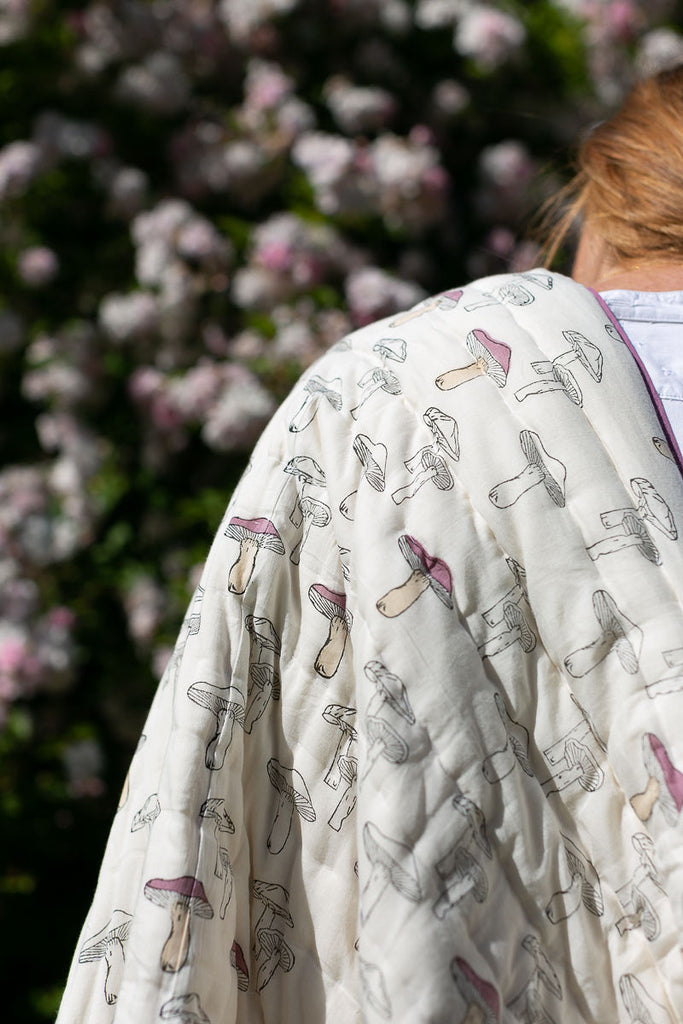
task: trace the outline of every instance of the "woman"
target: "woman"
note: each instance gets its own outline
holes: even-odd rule
[[[683,585],[681,457],[666,416],[615,316],[592,288],[608,288],[607,301],[642,308],[632,289],[654,292],[655,319],[683,309],[683,289],[682,194],[683,71],[640,85],[614,119],[596,129],[585,144],[574,209],[585,221],[573,280],[542,270],[485,279],[356,332],[310,368],[266,429],[225,515],[133,761],[58,1018],[60,1024],[107,1021],[302,1022],[648,1021],[669,1024],[682,1020],[683,840]],[[677,226],[667,210],[658,235],[654,214],[672,190]],[[661,335],[639,330],[648,353]],[[659,191],[646,191],[651,171]]]

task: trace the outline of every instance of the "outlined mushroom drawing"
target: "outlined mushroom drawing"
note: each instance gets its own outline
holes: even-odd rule
[[[356,420],[367,400],[380,390],[390,395],[395,396],[402,393],[402,387],[399,379],[395,373],[386,367],[372,367],[365,372],[357,383],[363,394],[359,404],[350,410],[352,417]]]
[[[365,763],[361,781],[365,779],[376,762],[380,757],[389,763],[397,765],[405,762],[410,754],[408,745],[395,729],[382,716],[367,716],[365,723],[368,744]]]
[[[633,974],[628,973],[621,976],[619,980],[619,990],[631,1024],[675,1024],[667,1009],[650,996],[642,984]]]
[[[315,459],[307,455],[299,455],[290,459],[283,468],[283,471],[298,481],[301,486],[301,494],[297,494],[297,498],[294,505],[289,514],[289,519],[296,528],[300,527],[303,520],[300,503],[301,499],[309,486],[318,489],[325,487],[326,483],[326,474]]]
[[[280,853],[288,840],[295,811],[305,821],[312,822],[316,820],[316,815],[306,783],[297,769],[282,766],[274,756],[267,762],[266,769],[271,783],[278,795],[278,802],[267,840],[267,849],[272,854]]]
[[[644,733],[642,741],[643,759],[648,778],[646,789],[630,798],[630,804],[641,821],[648,821],[657,805],[666,821],[671,827],[676,825],[683,806],[683,773],[674,766],[663,743],[654,733]]]
[[[359,434],[354,437],[353,444],[353,449],[363,467],[363,478],[376,492],[381,492],[385,489],[386,473],[387,451],[385,444],[373,442],[366,434]],[[358,492],[356,490],[347,495],[340,503],[339,508],[343,515],[352,522],[355,516],[355,506]]]
[[[677,692],[683,689],[683,648],[678,648],[661,652],[668,669],[659,679],[646,685],[645,689],[649,697],[653,699],[658,696],[665,694]]]
[[[338,760],[338,769],[341,781],[339,786],[340,798],[338,803],[328,821],[328,825],[336,831],[340,831],[343,824],[355,808],[357,797],[357,789],[356,784],[358,773],[358,761],[356,757],[348,755],[341,755]]]
[[[225,806],[224,798],[209,797],[202,803],[199,813],[200,817],[213,823],[216,846],[216,854],[214,870],[215,877],[223,878],[225,862],[219,852],[224,848],[223,837],[235,834],[235,826]]]
[[[245,733],[251,733],[253,726],[264,713],[271,699],[280,700],[280,679],[273,666],[265,663],[249,665],[249,681],[248,696],[243,726]]]
[[[228,581],[228,590],[235,595],[243,594],[249,584],[254,568],[257,555],[260,550],[267,550],[277,554],[284,554],[284,546],[277,529],[271,521],[263,517],[248,519],[235,516],[230,521],[224,535],[240,542],[240,554],[230,569]]]
[[[552,924],[558,924],[579,910],[582,906],[594,916],[603,916],[604,906],[599,876],[593,864],[588,858],[569,837],[561,833],[566,860],[570,876],[570,884],[567,889],[557,891],[553,893],[545,909],[546,915]]]
[[[546,796],[562,791],[576,782],[585,792],[592,792],[598,789],[604,780],[604,773],[597,763],[589,748],[581,741],[570,736],[563,739],[562,757],[555,761],[558,770],[541,784]]]
[[[197,584],[188,610],[188,614],[184,622],[188,635],[195,635],[199,632],[201,624],[201,608],[205,592],[205,588]]]
[[[404,461],[405,468],[413,475],[410,483],[399,488],[392,493],[391,498],[397,505],[415,496],[422,487],[430,483],[438,490],[442,491],[452,489],[454,481],[452,475],[444,457],[430,446],[420,448],[410,459]]]
[[[339,758],[349,756],[352,744],[357,740],[357,731],[355,723],[357,713],[355,708],[337,704],[328,704],[322,713],[323,720],[337,729],[339,734],[334,755],[323,780],[326,785],[335,790],[339,788],[342,777],[339,766]]]
[[[384,359],[394,362],[404,363],[407,355],[407,347],[405,339],[392,337],[386,337],[381,339],[373,345],[372,350],[377,353]],[[389,325],[394,327],[394,324]]]
[[[369,821],[364,824],[362,834],[364,850],[371,867],[370,873],[361,895],[361,923],[367,922],[389,884],[400,895],[412,902],[417,903],[422,899],[422,891],[415,859],[410,849],[404,844],[387,836],[373,823]]]
[[[149,825],[150,829],[161,812],[161,807],[157,793],[152,793],[146,799],[143,805],[135,814],[132,820],[130,831],[135,832]]]
[[[454,909],[466,896],[471,895],[477,903],[482,903],[486,899],[489,889],[487,876],[479,861],[462,842],[458,842],[448,853],[435,864],[435,869],[443,884],[441,891],[433,906],[433,911],[438,920],[443,920],[448,912]]]
[[[481,614],[488,627],[498,630],[477,647],[482,658],[496,656],[515,644],[519,644],[524,653],[529,653],[534,650],[537,640],[536,635],[530,623],[522,603],[526,604],[526,597],[519,587],[515,586],[492,606]]]
[[[624,915],[616,921],[615,926],[621,936],[636,929],[641,929],[647,941],[653,941],[660,935],[661,927],[659,918],[648,896],[647,876],[642,876],[637,874],[624,885],[617,889],[616,893],[624,911]]]
[[[364,667],[364,672],[369,681],[375,686],[375,692],[368,703],[367,710],[367,715],[378,715],[385,706],[391,709],[411,725],[415,725],[415,716],[405,687],[400,678],[388,670],[380,660],[371,660]]]
[[[276,970],[281,970],[286,974],[293,968],[295,961],[294,953],[286,942],[283,933],[276,929],[261,928],[257,935],[259,947],[265,958],[261,962],[258,968],[256,986],[259,992],[265,988],[273,976]]]
[[[643,635],[642,630],[621,611],[607,591],[599,589],[592,594],[593,611],[601,630],[600,635],[588,644],[570,653],[564,660],[565,669],[575,678],[583,677],[594,669],[612,653],[616,655],[623,669],[630,674],[637,673]]]
[[[611,510],[601,514],[600,519],[606,530],[612,531],[609,536],[598,541],[586,549],[593,560],[601,555],[608,554],[628,548],[634,548],[653,564],[661,564],[660,554],[649,533],[647,527],[654,528],[672,541],[677,540],[678,533],[672,512],[665,500],[646,478],[636,477],[631,479],[630,484],[636,500],[636,508],[629,507]]]
[[[469,312],[492,305],[503,303],[518,306],[526,306],[535,301],[535,297],[524,285],[517,282],[511,282],[490,292],[484,292],[482,298],[465,306],[465,310]]]
[[[485,816],[479,806],[462,792],[459,788],[452,799],[452,804],[456,811],[465,819],[466,828],[458,840],[459,844],[470,848],[473,844],[491,860],[493,855],[487,833]]]
[[[509,775],[518,763],[527,776],[534,776],[529,757],[529,731],[520,723],[515,721],[510,715],[501,694],[496,692],[494,696],[494,702],[506,732],[506,742],[504,747],[497,750],[486,757],[482,763],[482,770],[485,778],[491,784],[497,783]]]
[[[133,918],[131,914],[117,908],[105,926],[83,943],[79,952],[78,963],[83,964],[103,960],[106,966],[104,982],[104,996],[107,1004],[112,1005],[117,1001],[123,968],[125,963],[125,944],[129,934]]]
[[[411,320],[435,309],[448,310],[454,309],[458,305],[463,293],[463,289],[450,289],[436,295],[431,296],[405,312],[401,313],[390,322],[389,326],[392,328],[398,327]]]
[[[352,613],[346,609],[346,595],[332,590],[321,583],[311,584],[308,593],[309,599],[314,608],[329,621],[327,638],[318,653],[314,665],[315,671],[324,678],[331,678],[337,671],[344,653],[347,637],[353,622]]]
[[[516,996],[506,1004],[508,1009],[516,1019],[528,1024],[549,1024],[553,1019],[543,1004],[542,999],[543,991],[559,1000],[563,999],[562,986],[555,970],[536,936],[528,933],[522,940],[521,945],[534,961],[533,971],[530,977]]]
[[[362,957],[358,955],[358,970],[361,989],[365,998],[375,1012],[384,1020],[390,1020],[392,1016],[392,1006],[383,973],[378,966],[367,961]]]
[[[187,875],[172,879],[153,878],[144,885],[144,896],[154,904],[169,911],[171,920],[171,930],[162,950],[160,960],[161,970],[172,973],[180,971],[187,961],[191,937],[190,920],[192,916],[208,919],[213,918],[213,910],[208,900],[202,882],[193,876]]]
[[[566,468],[562,462],[547,452],[538,434],[528,429],[523,429],[519,435],[520,446],[527,461],[525,468],[518,474],[495,485],[489,493],[489,499],[496,508],[506,508],[512,506],[525,494],[540,484],[557,507],[565,507],[565,497]]]
[[[270,619],[265,617],[248,614],[245,618],[245,624],[250,640],[250,663],[261,664],[266,659],[276,661],[279,657],[281,649],[281,638]]]
[[[304,398],[299,408],[292,418],[289,424],[289,432],[301,432],[312,422],[316,415],[321,400],[325,399],[335,411],[340,411],[342,407],[342,383],[340,378],[335,378],[328,380],[317,375],[313,375],[303,384]]]
[[[263,908],[260,912],[254,928],[255,941],[254,946],[254,960],[259,961],[261,950],[258,936],[262,929],[272,930],[281,925],[292,928],[294,923],[288,908],[289,900],[289,892],[279,884],[254,879],[251,885],[251,894],[253,899],[261,903]]]
[[[474,361],[466,366],[444,372],[435,379],[436,386],[442,391],[451,390],[463,384],[481,377],[490,377],[499,388],[505,387],[511,359],[511,350],[506,344],[493,338],[483,329],[474,329],[467,334],[465,343],[469,351],[474,357]]]
[[[179,1024],[211,1024],[210,1020],[202,1008],[199,993],[193,992],[173,997],[165,1002],[160,1009],[159,1015],[160,1019],[168,1021],[175,1021]]]
[[[232,741],[235,721],[243,727],[245,716],[245,698],[241,690],[233,685],[223,687],[204,681],[197,681],[188,688],[187,695],[192,702],[205,709],[216,717],[216,729],[206,748],[205,755],[205,766],[211,770],[220,770],[223,766],[226,754]]]
[[[465,1015],[459,1019],[458,1024],[500,1024],[501,1003],[497,988],[480,976],[476,972],[466,960],[458,956],[451,961],[450,968],[453,979],[467,1007]]]
[[[329,506],[319,499],[303,494],[299,503],[302,521],[302,533],[297,543],[290,553],[290,561],[297,566],[300,562],[301,554],[312,528],[323,528],[331,522],[331,512]]]
[[[430,406],[423,414],[423,420],[429,429],[432,437],[432,447],[439,453],[448,457],[457,462],[460,457],[459,429],[456,419],[435,406]]]
[[[675,458],[668,442],[663,438],[656,436],[652,436],[652,443],[659,454],[671,461],[675,462]]]
[[[247,991],[249,986],[249,969],[242,948],[238,942],[234,939],[230,952],[230,962],[237,975],[237,984],[239,991]]]
[[[387,617],[393,618],[403,613],[429,588],[447,608],[453,609],[452,590],[452,578],[449,568],[443,560],[428,553],[422,544],[415,537],[405,534],[398,538],[398,548],[412,571],[404,583],[388,592],[376,602],[376,606],[379,612]]]
[[[556,357],[552,361],[544,360],[531,362],[532,367],[540,379],[522,387],[515,392],[515,396],[520,402],[528,397],[560,390],[564,392],[575,405],[582,406],[583,396],[574,372],[569,368],[571,363],[578,363],[594,381],[601,382],[603,358],[599,348],[578,331],[564,330],[562,334],[570,346],[568,350]]]

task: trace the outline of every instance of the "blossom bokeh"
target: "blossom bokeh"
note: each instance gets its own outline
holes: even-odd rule
[[[6,1020],[29,1024],[53,1019],[126,770],[158,678],[167,661],[214,531],[257,436],[302,370],[349,331],[479,275],[536,265],[539,249],[529,229],[538,208],[567,180],[576,139],[617,105],[634,78],[683,60],[682,3],[669,0],[77,0],[0,0],[0,692],[0,918],[6,976],[27,979],[9,987]],[[36,928],[56,937],[47,956],[37,957]]]

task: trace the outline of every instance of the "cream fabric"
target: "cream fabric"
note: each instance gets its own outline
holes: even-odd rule
[[[226,512],[131,766],[58,1018],[59,1024],[148,1024],[157,1020],[252,1024],[530,1022],[678,1022],[683,1008],[683,630],[682,479],[633,358],[594,295],[567,279],[541,270],[479,281],[351,334],[303,377],[268,426]]]

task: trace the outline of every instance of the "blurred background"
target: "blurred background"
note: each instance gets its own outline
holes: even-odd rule
[[[91,0],[0,0],[0,937],[6,1022],[32,1024],[53,1020],[131,754],[215,529],[259,432],[305,366],[348,331],[478,275],[535,266],[539,251],[529,232],[535,210],[567,180],[575,140],[616,106],[635,77],[683,60],[683,3],[669,0],[500,0]]]

